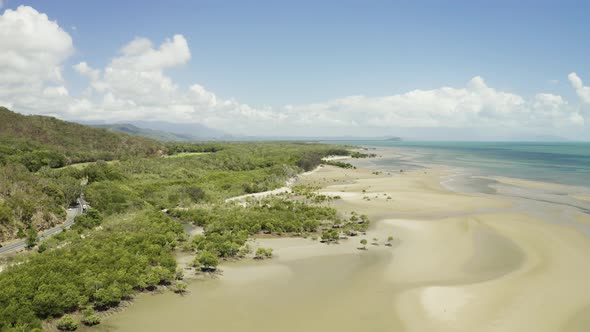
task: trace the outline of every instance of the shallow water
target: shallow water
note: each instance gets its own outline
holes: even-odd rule
[[[280,263],[255,263],[241,271],[215,280],[196,281],[189,285],[189,295],[181,296],[169,292],[159,295],[145,294],[125,312],[114,317],[101,326],[99,330],[142,331],[187,330],[196,329],[209,331],[321,331],[396,330],[402,328],[395,314],[393,299],[397,286],[384,278],[383,269],[391,259],[392,251],[369,251],[362,255],[348,254],[325,257],[319,257]],[[267,272],[273,276],[254,279],[248,277],[249,272],[263,277]]]
[[[590,142],[457,142],[367,141],[350,141],[344,142],[338,141],[329,143],[358,145],[381,148],[395,148],[398,153],[395,158],[377,159],[366,162],[385,168],[393,170],[404,168],[412,169],[418,167],[422,164],[432,164],[447,165],[469,170],[472,174],[485,175],[503,176],[559,183],[570,185],[590,187]]]
[[[191,282],[188,295],[182,296],[167,292],[160,294],[142,294],[129,309],[111,317],[98,327],[98,331],[153,331],[202,329],[208,331],[333,331],[404,331],[405,327],[398,316],[397,298],[401,292],[433,284],[450,285],[479,282],[499,277],[518,268],[522,262],[522,254],[516,245],[486,228],[472,225],[473,229],[465,237],[465,243],[475,242],[474,254],[458,264],[457,269],[440,275],[433,273],[420,280],[405,276],[427,268],[435,272],[439,260],[425,261],[414,259],[404,252],[405,243],[396,243],[395,248],[370,246],[368,251],[358,251],[350,241],[337,246],[325,247],[330,255],[294,258],[279,248],[278,257],[265,262],[246,261],[225,265],[222,277]],[[441,237],[447,236],[447,232],[464,232],[462,224],[441,228]],[[419,247],[439,235],[432,235],[407,244]],[[310,240],[296,239],[290,241],[302,245],[318,246]],[[394,220],[377,227],[384,231],[400,222]],[[410,247],[408,253],[417,253]]]

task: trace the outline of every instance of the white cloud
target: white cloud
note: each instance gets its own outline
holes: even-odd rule
[[[96,69],[91,68],[86,62],[81,62],[77,64],[72,67],[80,74],[87,77],[93,81],[98,80],[100,75],[100,71]]]
[[[45,80],[62,81],[62,63],[74,50],[71,37],[55,22],[49,20],[47,16],[28,6],[20,6],[15,10],[8,9],[0,17],[0,59],[0,84],[21,84],[25,82],[35,82],[39,80]]]
[[[574,72],[573,72],[568,75],[568,78],[573,87],[578,95],[584,102],[589,103],[590,103],[590,87],[584,86],[583,83],[582,79]]]
[[[7,9],[0,17],[0,71],[0,101],[23,112],[49,113],[48,108],[56,108],[52,112],[57,115],[61,109],[57,107],[61,99],[62,107],[64,98],[69,96],[63,85],[62,67],[64,62],[74,51],[72,39],[55,21],[51,21],[47,16],[28,6],[19,6],[16,10]]]
[[[50,97],[65,97],[69,96],[69,93],[67,89],[63,86],[49,86],[51,87],[46,87],[43,91],[43,95]]]
[[[154,49],[151,41],[145,38],[137,38],[121,49],[122,56],[115,59],[111,62],[111,67],[122,69],[130,69],[138,71],[156,71],[184,64],[190,59],[191,55],[186,39],[181,35],[176,35],[171,39],[167,39],[158,49]]]
[[[583,120],[575,109],[571,108],[560,96],[549,94],[538,94],[530,101],[518,95],[499,91],[489,87],[481,77],[475,77],[462,88],[445,87],[431,90],[416,90],[405,93],[379,97],[353,96],[316,104],[286,107],[291,122],[302,126],[320,123],[324,123],[329,126],[372,127],[376,128],[407,127],[442,127],[461,128],[507,126],[516,128],[521,127],[536,127],[562,125],[580,125]]]
[[[53,114],[67,119],[117,121],[140,119],[190,123],[198,122],[228,131],[254,135],[377,135],[391,132],[392,128],[460,128],[521,131],[525,128],[542,132],[548,128],[578,128],[586,123],[579,109],[558,95],[547,93],[539,93],[530,98],[492,88],[478,75],[459,87],[445,87],[379,96],[350,96],[318,103],[275,107],[253,107],[230,98],[224,99],[197,83],[184,87],[167,75],[166,71],[187,64],[192,55],[184,35],[176,35],[158,45],[146,38],[136,38],[121,48],[118,54],[103,68],[95,68],[83,61],[71,67],[88,80],[88,87],[81,96],[71,96],[61,75],[63,65],[74,49],[71,37],[54,22],[32,8],[20,6],[17,10],[7,10],[0,18],[0,92],[0,102],[19,112]],[[590,90],[574,72],[567,76],[581,98],[590,103]]]
[[[73,67],[80,74],[90,79],[90,84],[94,97],[94,107],[88,110],[88,115],[93,117],[92,113],[101,113],[99,117],[105,119],[111,118],[116,119],[124,117],[128,119],[172,117],[173,121],[189,117],[191,102],[201,105],[202,101],[195,99],[198,93],[202,93],[205,98],[215,100],[215,96],[201,88],[197,93],[192,90],[181,92],[173,80],[164,74],[165,69],[184,65],[190,58],[190,51],[185,38],[181,35],[175,35],[172,39],[168,39],[155,49],[153,42],[145,38],[136,38],[121,49],[120,54],[116,57],[102,70],[92,68],[85,62],[79,63]],[[182,108],[182,112],[171,114],[171,109],[178,110]]]

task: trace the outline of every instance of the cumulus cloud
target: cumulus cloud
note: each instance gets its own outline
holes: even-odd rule
[[[583,83],[582,79],[574,72],[573,72],[568,75],[568,79],[578,95],[584,102],[589,103],[590,103],[590,87],[584,86]]]
[[[20,6],[15,10],[8,9],[0,17],[0,49],[4,50],[0,54],[0,84],[21,84],[25,82],[34,82],[40,80],[62,81],[62,63],[74,50],[71,37],[54,21],[50,21],[47,16],[28,6]]]
[[[88,80],[88,87],[80,97],[70,94],[62,77],[62,67],[74,49],[71,37],[54,22],[32,8],[22,6],[15,10],[7,10],[0,18],[0,95],[0,103],[21,112],[57,115],[65,119],[117,121],[140,119],[190,123],[197,122],[228,131],[256,135],[340,135],[344,133],[376,134],[389,132],[391,128],[511,128],[516,132],[524,128],[535,129],[585,126],[585,119],[577,108],[558,95],[543,92],[528,98],[488,86],[484,78],[477,76],[458,87],[444,87],[378,96],[355,95],[318,103],[275,107],[254,107],[230,98],[222,98],[198,83],[184,87],[176,82],[167,74],[167,70],[185,65],[191,58],[191,52],[185,36],[177,34],[157,45],[148,38],[136,38],[123,46],[104,68],[96,68],[84,61],[73,65],[72,69]],[[568,78],[580,97],[590,103],[590,90],[574,72]]]
[[[0,81],[0,102],[5,105],[18,108],[21,112],[37,112],[44,113],[48,108],[56,106],[56,99],[62,99],[68,95],[63,85],[62,67],[64,62],[74,51],[72,39],[55,21],[51,21],[47,16],[28,6],[19,6],[16,10],[7,9],[0,17]]]
[[[482,77],[477,76],[470,80],[464,88],[443,87],[431,90],[416,90],[405,93],[379,97],[355,96],[338,99],[323,103],[295,106],[289,106],[288,112],[292,122],[303,125],[323,122],[335,126],[348,125],[354,127],[364,126],[377,127],[442,127],[461,128],[507,126],[518,127],[525,126],[534,127],[562,125],[579,125],[584,121],[575,109],[570,107],[560,96],[549,94],[538,94],[531,101],[515,94],[499,91],[488,86]]]
[[[137,38],[125,46],[121,50],[121,56],[113,60],[110,67],[117,68],[121,68],[131,69],[137,71],[156,71],[184,64],[190,59],[191,55],[186,39],[181,35],[175,35],[172,39],[168,39],[157,49],[153,48],[153,44],[148,38]]]
[[[92,108],[82,114],[86,116],[97,116],[101,118],[126,119],[149,119],[188,120],[196,106],[214,106],[216,96],[196,84],[183,92],[164,71],[168,69],[186,64],[191,56],[186,39],[181,35],[176,35],[156,47],[151,40],[144,38],[137,38],[122,47],[118,55],[102,70],[93,68],[85,62],[81,62],[73,66],[78,73],[90,80],[90,97],[93,101]]]
[[[98,80],[100,75],[100,71],[96,69],[91,68],[86,62],[81,62],[77,64],[72,67],[80,74],[87,77],[93,81],[94,81]]]

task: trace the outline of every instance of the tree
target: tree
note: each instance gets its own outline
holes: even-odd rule
[[[35,246],[37,242],[38,238],[38,234],[36,230],[32,225],[27,231],[26,233],[26,237],[25,244],[27,249],[29,249]]]
[[[198,202],[204,199],[206,195],[204,190],[201,188],[196,186],[193,186],[185,188],[185,192],[190,198],[193,202]]]
[[[104,308],[117,305],[121,301],[122,295],[121,290],[115,285],[109,285],[111,286],[101,288],[96,291],[93,296],[95,302],[98,307],[102,307]]]
[[[45,243],[41,243],[38,247],[38,252],[41,253],[47,250],[48,248],[47,244],[44,242]]]
[[[366,239],[361,239],[360,242],[361,245],[363,245],[362,250],[366,250],[367,249],[366,247],[367,243],[368,243]]]
[[[99,324],[101,320],[100,319],[96,314],[92,306],[88,306],[83,311],[83,317],[82,322],[84,325],[91,326],[97,325]]]
[[[373,240],[372,245],[379,245],[378,242],[378,238],[374,237]]]
[[[2,202],[0,202],[0,224],[8,225],[11,222],[12,218],[12,209],[8,206],[6,205]]]
[[[74,320],[74,319],[71,315],[65,314],[57,323],[57,328],[62,331],[75,331],[78,327],[78,322]]]
[[[219,261],[216,255],[208,251],[204,251],[197,257],[196,261],[200,266],[202,271],[215,271]]]

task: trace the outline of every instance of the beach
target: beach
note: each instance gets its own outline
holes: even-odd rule
[[[459,192],[442,184],[455,174],[451,167],[435,166],[394,172],[362,167],[362,160],[356,170],[325,166],[298,178],[297,185],[317,186],[319,193],[336,197],[330,204],[345,216],[353,212],[369,215],[371,225],[367,234],[341,240],[339,244],[327,245],[308,238],[257,238],[252,245],[274,248],[274,258],[260,262],[247,260],[222,264],[220,275],[211,280],[199,280],[189,284],[189,294],[183,297],[170,293],[142,296],[123,313],[110,318],[100,327],[104,330],[157,331],[166,328],[186,329],[195,326],[212,331],[277,331],[294,331],[357,330],[386,331],[586,331],[590,304],[590,265],[587,258],[590,251],[590,239],[584,231],[590,224],[589,215],[567,201],[543,202],[554,194],[583,203],[587,196],[568,196],[563,193],[580,191],[574,187],[502,177],[493,177],[496,194]],[[360,250],[360,239],[368,239],[367,250]],[[395,237],[390,247],[385,245],[388,236]]]

